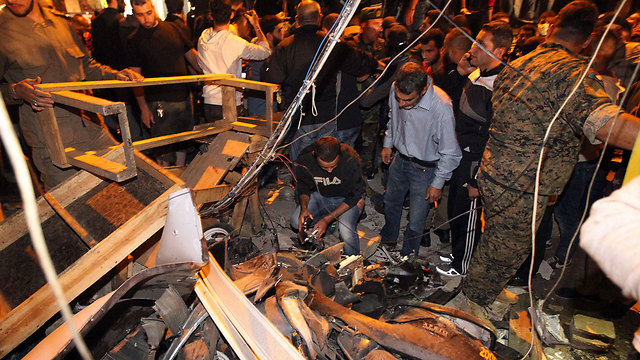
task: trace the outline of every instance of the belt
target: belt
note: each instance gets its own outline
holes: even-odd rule
[[[398,155],[404,160],[409,161],[424,167],[436,167],[438,163],[438,161],[424,161],[417,158],[408,156],[403,154],[398,151]]]

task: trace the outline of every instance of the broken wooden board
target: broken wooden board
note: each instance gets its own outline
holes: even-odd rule
[[[164,225],[169,194],[183,187],[181,180],[167,173],[142,154],[136,153],[136,162],[141,171],[137,177],[121,184],[99,178],[85,171],[80,172],[51,190],[50,195],[99,243],[89,251],[79,238],[57,215],[44,198],[37,199],[46,239],[60,275],[59,279],[68,300],[73,300],[125,259]],[[21,211],[0,224],[0,233],[7,234],[0,244],[0,266],[7,267],[5,274],[27,276],[32,282],[17,282],[21,288],[11,287],[11,279],[7,276],[3,277],[0,289],[3,297],[12,296],[10,303],[12,310],[0,319],[0,357],[4,356],[23,341],[59,311],[51,290],[44,280],[34,255],[28,250],[31,246],[23,215]],[[55,229],[48,231],[50,224],[56,225]],[[118,161],[117,154],[111,160]]]
[[[185,184],[196,193],[204,194],[203,190],[211,189],[218,185],[229,171],[234,168],[248,149],[250,145],[249,135],[231,131],[227,131],[218,135],[208,146],[208,151],[203,154],[198,154],[190,164],[182,175]],[[206,200],[201,195],[199,200]],[[210,202],[215,200],[205,201]]]

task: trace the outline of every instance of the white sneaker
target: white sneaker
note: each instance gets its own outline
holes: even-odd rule
[[[453,255],[451,254],[447,254],[445,255],[440,255],[439,257],[442,262],[446,264],[449,264],[453,262]]]
[[[457,270],[450,266],[446,267],[442,267],[436,266],[436,271],[443,276],[451,277],[462,276],[466,276],[466,274],[462,274],[457,271]]]

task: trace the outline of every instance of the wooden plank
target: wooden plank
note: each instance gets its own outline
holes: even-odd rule
[[[188,131],[175,134],[152,138],[133,142],[133,147],[137,150],[142,151],[183,141],[209,136],[221,133],[230,130],[232,126],[216,127],[210,123],[196,126],[193,131]]]
[[[184,185],[184,181],[166,169],[160,166],[154,161],[149,158],[142,153],[134,149],[135,155],[136,166],[144,171],[168,187],[169,187],[175,184]]]
[[[139,82],[130,81],[110,80],[72,82],[68,82],[41,84],[35,86],[37,89],[50,92],[55,91],[67,91],[112,88],[120,88],[146,86],[164,85],[171,84],[205,81],[210,81],[234,78],[232,74],[211,74],[209,75],[193,75],[183,76],[165,77],[147,78]]]
[[[234,167],[239,161],[241,157],[247,150],[249,146],[249,139],[248,135],[234,132],[226,132],[217,136],[209,145],[209,150],[204,154],[198,154],[183,173],[182,178],[190,189],[198,189],[209,188],[218,185],[227,172]]]
[[[51,93],[55,102],[81,109],[102,115],[111,115],[126,111],[124,102],[115,102],[81,93],[70,91],[57,91]]]
[[[272,93],[278,91],[280,87],[278,84],[256,81],[252,80],[240,79],[234,77],[234,78],[221,79],[214,82],[216,84],[223,86],[235,87],[240,88],[245,88],[267,92],[271,92]]]
[[[93,248],[60,274],[59,279],[67,299],[73,299],[105,275],[148,239],[164,225],[167,211],[168,195],[182,188],[180,185],[174,185],[150,204],[136,217],[132,218]],[[0,323],[0,357],[4,356],[23,341],[55,314],[59,311],[57,304],[53,300],[53,294],[49,286],[45,285],[32,296],[10,312]]]
[[[240,233],[242,227],[248,203],[248,196],[243,196],[238,200],[236,202],[233,210],[233,214],[231,219],[230,224],[232,228],[237,229]]]
[[[117,114],[120,128],[121,136],[123,140],[122,144],[124,151],[125,163],[127,167],[128,171],[133,171],[134,175],[136,174],[136,159],[132,142],[126,108],[123,108],[121,112]]]
[[[274,122],[273,105],[273,91],[266,91],[265,97],[266,103],[265,113],[266,127],[268,130],[269,137],[273,132],[274,127],[273,120]]]
[[[108,160],[94,155],[89,152],[82,152],[80,151],[67,149],[68,161],[71,164],[75,166],[99,176],[118,182],[130,179],[136,175],[136,168],[128,168],[123,164]]]
[[[228,185],[217,185],[210,188],[194,189],[192,191],[193,196],[195,204],[203,204],[218,201],[222,199],[232,188],[234,186]]]
[[[45,138],[45,143],[53,163],[55,165],[62,168],[67,168],[71,166],[67,161],[61,136],[55,114],[53,108],[47,108],[37,113],[37,117],[40,125],[42,128]]]
[[[236,89],[232,87],[228,87],[224,86],[226,87],[222,87],[222,99],[223,117],[223,121],[225,124],[229,124],[237,120],[237,116],[236,93]]]
[[[71,228],[81,239],[89,248],[93,248],[97,243],[93,237],[87,232],[67,210],[49,193],[45,193],[43,196],[49,204],[55,211]]]
[[[100,183],[102,179],[86,171],[81,171],[71,177],[49,191],[64,208],[85,194]],[[0,251],[10,245],[25,234],[28,231],[22,210],[0,223]],[[39,197],[37,200],[41,223],[45,221],[55,214],[53,210],[43,197]],[[106,159],[117,161],[122,161],[123,156],[122,152],[113,152],[105,156]]]

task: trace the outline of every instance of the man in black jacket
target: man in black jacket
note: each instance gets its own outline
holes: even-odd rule
[[[299,112],[295,115],[301,119],[299,123],[294,122],[293,126],[297,128],[292,139],[308,134],[291,144],[290,155],[292,161],[296,159],[303,149],[312,144],[322,136],[336,136],[336,126],[335,122],[328,124],[317,130],[341,110],[338,105],[336,80],[339,71],[358,77],[372,72],[378,65],[377,61],[370,55],[341,42],[336,45],[320,73],[316,79],[311,94],[307,94]],[[314,57],[325,35],[320,29],[322,17],[319,4],[311,0],[302,0],[297,8],[296,23],[297,27],[293,35],[286,38],[274,49],[270,58],[263,67],[262,81],[281,84],[284,96],[284,104],[287,108],[293,101],[302,85]]]
[[[341,143],[334,137],[324,137],[317,140],[310,150],[300,155],[295,172],[297,182],[296,187],[299,198],[299,205],[291,216],[291,225],[299,231],[300,236],[304,236],[303,227],[306,218],[312,216],[314,229],[317,238],[321,238],[332,221],[337,220],[340,237],[344,242],[344,254],[349,255],[356,255],[360,253],[359,238],[356,230],[358,221],[364,205],[364,182],[361,176],[359,155],[349,146]]]
[[[439,273],[446,276],[457,276],[466,274],[474,250],[481,233],[481,208],[478,186],[476,181],[480,162],[488,138],[492,111],[491,99],[493,92],[493,82],[504,67],[498,59],[504,58],[512,42],[512,31],[510,25],[500,22],[491,22],[484,25],[476,38],[477,42],[493,54],[495,59],[474,44],[469,52],[460,60],[456,76],[465,84],[460,96],[459,108],[456,114],[456,135],[463,155],[460,164],[451,177],[449,190],[448,207],[452,240],[452,254],[440,257],[442,261],[451,264],[435,268]]]

